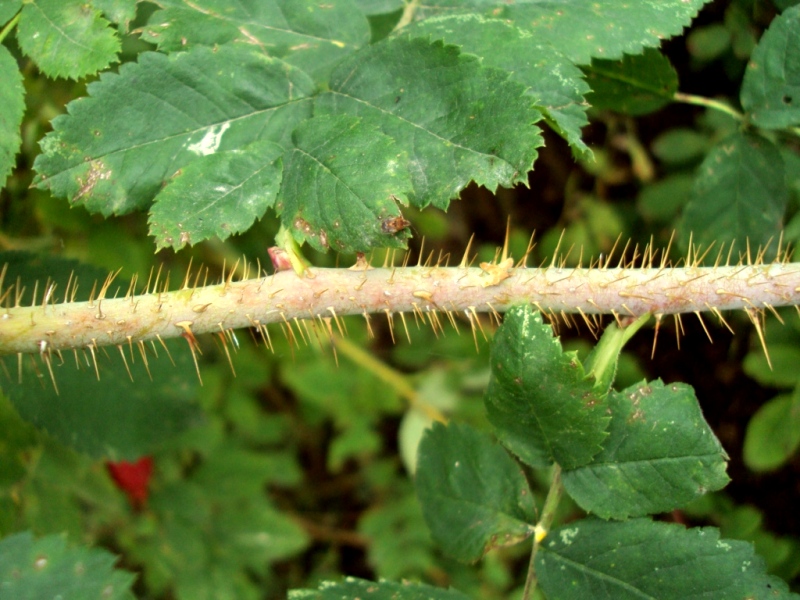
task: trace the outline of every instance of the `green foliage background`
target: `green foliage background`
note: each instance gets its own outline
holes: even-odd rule
[[[0,2],[4,38],[0,58],[0,176],[8,178],[2,196],[0,239],[9,268],[7,281],[68,277],[79,263],[144,279],[157,262],[180,281],[190,260],[207,265],[213,278],[243,255],[263,261],[281,225],[308,248],[314,265],[351,264],[354,251],[371,251],[379,264],[385,248],[425,242],[459,257],[475,231],[479,260],[492,260],[510,215],[510,253],[523,256],[531,229],[542,232],[531,262],[548,259],[555,249],[583,248],[584,257],[610,252],[617,238],[666,246],[677,228],[676,259],[690,242],[765,245],[782,231],[786,243],[800,240],[800,160],[797,153],[800,14],[792,2],[627,2],[513,3],[459,2],[418,3],[415,21],[389,36],[404,13],[400,0],[259,3],[6,0]],[[201,387],[185,343],[151,361],[152,374],[133,359],[133,383],[114,349],[100,357],[100,382],[89,364],[65,355],[58,396],[34,362],[22,361],[24,387],[17,385],[17,360],[4,359],[0,408],[0,566],[13,565],[11,558],[47,552],[54,570],[86,564],[95,586],[114,586],[115,597],[248,598],[313,597],[359,595],[370,587],[359,579],[313,589],[342,575],[426,581],[435,597],[505,598],[521,592],[528,556],[520,545],[548,487],[538,467],[556,462],[565,467],[565,486],[575,501],[562,504],[559,517],[565,524],[588,511],[608,519],[666,511],[663,489],[643,498],[625,485],[643,474],[602,472],[607,460],[625,461],[625,446],[597,457],[606,434],[532,442],[519,433],[521,422],[491,369],[486,338],[410,326],[410,345],[375,319],[373,340],[362,320],[352,320],[335,352],[310,336],[293,344],[276,328],[271,352],[239,331],[231,369],[221,344],[202,339]],[[769,571],[792,582],[800,572],[800,521],[786,513],[796,500],[784,487],[800,470],[800,385],[796,369],[799,328],[789,312],[785,328],[767,319],[771,370],[755,340],[750,350],[744,319],[730,318],[737,337],[715,328],[712,350],[700,326],[687,323],[681,352],[664,332],[652,361],[649,339],[635,338],[621,362],[610,403],[624,415],[623,396],[637,393],[645,375],[690,381],[731,459],[731,491],[700,496],[685,488],[673,521],[718,526],[724,537],[754,542]],[[488,497],[494,523],[509,536],[505,545],[482,537],[449,539],[446,533],[465,526],[455,518],[430,534],[411,479],[423,430],[440,413],[461,424],[453,452],[480,449],[475,461],[496,457],[498,489],[531,481],[527,501]],[[136,511],[108,477],[103,460],[133,459],[152,454],[157,465],[146,507]],[[589,519],[572,534],[611,544],[615,530]],[[580,561],[562,546],[567,524],[538,559]],[[726,483],[717,461],[693,467],[717,489]],[[676,540],[678,526],[663,526],[657,548],[706,542]],[[402,213],[414,228],[388,236],[381,222]],[[567,327],[563,337],[584,357],[590,335],[575,337]],[[525,465],[524,470],[486,436],[490,429]],[[598,496],[593,480],[607,480],[613,499]],[[751,560],[751,547],[730,541],[741,561]],[[578,362],[561,356],[552,372],[569,371]],[[585,412],[586,423],[609,420],[599,410]],[[634,518],[624,536],[647,526]],[[701,97],[724,105],[691,106]],[[475,560],[491,549],[475,567],[451,559]],[[436,492],[445,472],[427,483]],[[499,334],[495,345],[518,346]],[[676,102],[675,92],[697,94]]]

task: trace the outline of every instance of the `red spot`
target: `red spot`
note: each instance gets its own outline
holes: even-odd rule
[[[151,457],[145,456],[134,462],[123,461],[106,463],[107,470],[119,489],[125,492],[132,506],[138,510],[145,506],[149,492],[148,487],[153,468],[153,461]]]

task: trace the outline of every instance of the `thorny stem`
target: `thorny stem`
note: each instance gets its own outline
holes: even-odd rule
[[[193,343],[194,334],[212,332],[223,333],[233,329],[254,327],[267,339],[266,324],[281,323],[291,332],[306,318],[330,333],[340,330],[339,316],[362,315],[369,322],[374,314],[382,315],[397,328],[413,318],[441,330],[445,322],[480,329],[477,312],[488,312],[495,316],[516,304],[527,303],[553,316],[576,314],[593,330],[598,324],[596,315],[605,314],[620,318],[653,313],[659,321],[663,315],[710,312],[727,325],[720,311],[743,308],[758,326],[757,314],[775,307],[800,304],[800,263],[779,263],[721,267],[571,268],[554,266],[547,268],[513,267],[510,259],[502,264],[484,265],[480,268],[424,266],[371,269],[366,265],[345,269],[310,268],[302,278],[289,269],[267,277],[193,287],[188,273],[183,288],[167,293],[159,283],[136,295],[113,290],[110,277],[90,302],[70,302],[75,288],[60,290],[47,283],[33,306],[19,306],[14,285],[4,290],[0,280],[0,302],[8,307],[0,310],[0,354],[38,353],[47,359],[63,350],[129,345],[181,336]],[[410,313],[405,319],[397,319],[397,313]]]
[[[553,468],[550,488],[543,507],[541,517],[535,528],[532,549],[526,581],[522,597],[522,600],[529,600],[536,589],[537,585],[537,579],[535,571],[535,560],[538,549],[541,543],[545,538],[552,526],[558,505],[563,493],[563,486],[561,480],[561,468],[557,463]]]

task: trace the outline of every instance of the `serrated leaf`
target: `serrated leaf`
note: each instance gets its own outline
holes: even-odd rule
[[[91,4],[97,9],[101,11],[111,22],[116,23],[120,26],[121,31],[128,32],[130,23],[136,16],[137,5],[139,0],[92,0]]]
[[[544,324],[540,313],[527,306],[520,306],[511,309],[505,316],[503,324],[495,334],[491,354],[492,377],[484,399],[489,419],[502,443],[531,466],[543,466],[555,461],[567,470],[588,463],[600,450],[608,423],[605,400],[593,388],[594,380],[586,378],[583,367],[574,353],[564,353],[550,326]]]
[[[412,37],[428,36],[432,39],[443,39],[445,43],[459,45],[463,51],[481,57],[483,65],[502,69],[510,73],[510,78],[528,88],[527,93],[534,98],[535,106],[542,111],[545,119],[573,148],[576,153],[587,158],[592,154],[581,138],[581,128],[589,123],[585,113],[588,105],[583,96],[591,90],[583,79],[583,74],[576,66],[553,47],[538,43],[529,33],[498,19],[489,19],[476,14],[460,15],[429,18],[413,25],[407,30]]]
[[[107,20],[90,4],[82,0],[32,0],[25,2],[17,28],[17,40],[23,52],[35,61],[39,69],[50,77],[64,77],[76,79],[98,72],[117,60],[117,55],[120,50],[120,41]]]
[[[776,146],[761,136],[737,133],[721,141],[707,156],[699,168],[690,199],[685,208],[679,227],[682,242],[686,247],[691,233],[693,244],[708,248],[713,242],[718,246],[736,241],[738,249],[743,250],[747,241],[752,249],[764,247],[770,240],[775,250],[789,194],[784,177],[783,160]]]
[[[796,387],[793,393],[776,396],[761,406],[748,423],[744,441],[743,458],[748,468],[754,471],[768,471],[776,469],[783,465],[800,447],[800,387]]]
[[[279,60],[269,58],[254,49],[238,46],[222,46],[215,51],[204,47],[169,56],[157,53],[140,53],[138,63],[123,64],[118,74],[104,73],[98,82],[89,85],[89,96],[68,104],[69,114],[53,120],[54,131],[41,141],[43,153],[37,157],[34,166],[38,173],[34,184],[104,215],[121,214],[148,207],[164,182],[195,159],[222,151],[233,150],[261,140],[288,145],[290,133],[297,121],[309,117],[311,106],[304,98],[315,89],[307,75]]]
[[[638,54],[644,47],[657,47],[665,39],[681,33],[708,0],[640,0],[633,2],[626,0],[572,0],[568,2],[540,2],[536,0],[512,3],[501,0],[443,0],[428,4],[422,1],[419,16],[426,17],[444,12],[463,11],[479,11],[488,16],[507,20],[523,30],[530,32],[537,43],[551,45],[577,64],[588,64],[592,58],[620,59],[623,53]]]
[[[417,460],[416,481],[417,492],[425,518],[434,539],[446,553],[463,562],[475,562],[491,549],[518,544],[532,534],[536,515],[531,490],[519,466],[505,451],[485,434],[479,432],[467,425],[451,424],[447,426],[437,423],[423,435]]]
[[[611,110],[634,116],[644,115],[658,110],[672,101],[672,97],[679,87],[677,73],[667,58],[656,49],[647,48],[642,55],[626,55],[619,61],[595,59],[584,69],[586,80],[592,91],[586,99],[595,108]]]
[[[290,590],[288,596],[289,600],[341,600],[345,598],[361,598],[373,600],[469,600],[467,596],[456,590],[437,588],[425,584],[409,582],[400,583],[388,581],[375,582],[348,577],[344,581],[336,582],[322,582],[317,590]]]
[[[788,127],[800,124],[800,7],[792,7],[774,19],[754,50],[751,56],[745,73],[741,91],[741,102],[753,123],[758,126],[771,129]]]
[[[159,348],[157,359],[150,347],[144,347],[148,362],[146,366],[139,348],[129,348],[106,352],[85,349],[63,356],[47,353],[21,361],[21,384],[15,368],[13,379],[2,377],[3,390],[24,419],[45,430],[63,443],[94,457],[132,460],[150,452],[170,436],[185,429],[199,419],[199,408],[194,402],[198,385],[193,361],[186,346],[169,341],[168,345],[174,365],[163,348]],[[77,286],[76,301],[85,300],[96,280],[104,281],[106,272],[69,260],[37,257],[20,253],[0,255],[0,264],[7,264],[6,275],[12,282],[18,279],[27,290],[33,290],[35,281],[39,280],[39,290],[46,280],[62,293]],[[123,291],[127,288],[126,282],[118,282]],[[116,294],[113,287],[108,296]]]
[[[4,185],[7,177],[15,165],[15,158],[21,143],[20,129],[25,108],[24,99],[24,90],[22,84],[22,77],[17,62],[4,45],[0,47],[0,79],[3,83],[0,87],[0,186]]]
[[[285,226],[291,230],[295,238],[309,243],[319,250],[366,251],[374,247],[403,247],[410,234],[405,228],[395,232],[386,229],[385,224],[400,215],[398,200],[402,202],[411,186],[406,167],[406,156],[390,137],[380,132],[374,124],[345,114],[311,118],[297,127],[293,135],[294,148],[287,151],[283,158],[284,172],[276,207]]]
[[[603,449],[589,464],[562,472],[564,488],[583,509],[604,518],[623,519],[673,510],[708,492],[720,489],[730,481],[725,472],[727,457],[721,445],[704,419],[691,386],[676,383],[666,386],[659,380],[632,386],[621,392],[611,391],[608,402],[612,417],[608,436],[603,445]]]
[[[274,204],[280,186],[282,171],[280,158],[284,150],[282,146],[270,141],[259,141],[242,148],[200,156],[179,171],[159,195],[149,217],[150,234],[154,236],[158,247],[171,246],[177,250],[186,244],[194,244],[214,236],[223,240],[233,234],[244,232]]]
[[[401,172],[408,171],[412,177],[413,191],[408,197],[411,204],[420,208],[431,205],[444,209],[471,180],[493,191],[500,185],[508,187],[527,180],[527,173],[537,155],[536,148],[543,143],[539,128],[532,124],[542,117],[532,106],[521,85],[509,81],[502,71],[482,67],[477,57],[460,55],[456,47],[403,37],[378,43],[362,50],[344,60],[331,75],[330,90],[320,95],[316,102],[316,114],[346,114],[361,117],[395,140],[399,152],[405,152],[405,163],[397,165]]]
[[[143,31],[143,38],[157,44],[160,50],[169,51],[184,50],[198,44],[211,46],[235,42],[253,44],[263,49],[271,56],[283,59],[321,80],[331,67],[346,55],[369,42],[370,36],[369,22],[353,1],[345,0],[322,4],[317,0],[264,0],[245,2],[229,0],[163,0],[158,4],[163,8],[153,13]]]
[[[80,546],[68,548],[65,535],[49,535],[35,540],[30,532],[23,532],[0,540],[0,589],[4,598],[19,600],[39,600],[45,598],[102,598],[112,600],[133,600],[130,590],[135,578],[133,574],[112,568],[117,558],[105,550]]]
[[[710,598],[717,600],[777,600],[797,598],[780,579],[766,574],[763,560],[755,554],[750,543],[719,538],[719,530],[710,527],[687,529],[681,525],[638,519],[621,522],[607,522],[595,519],[587,519],[551,531],[536,556],[536,572],[542,590],[548,598],[558,598],[562,600],[640,600],[644,598],[664,600],[698,600]]]

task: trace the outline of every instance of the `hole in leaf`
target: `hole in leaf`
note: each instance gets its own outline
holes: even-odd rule
[[[788,105],[791,104],[792,104],[793,100],[792,96],[788,95],[784,95],[782,99],[783,103]]]

